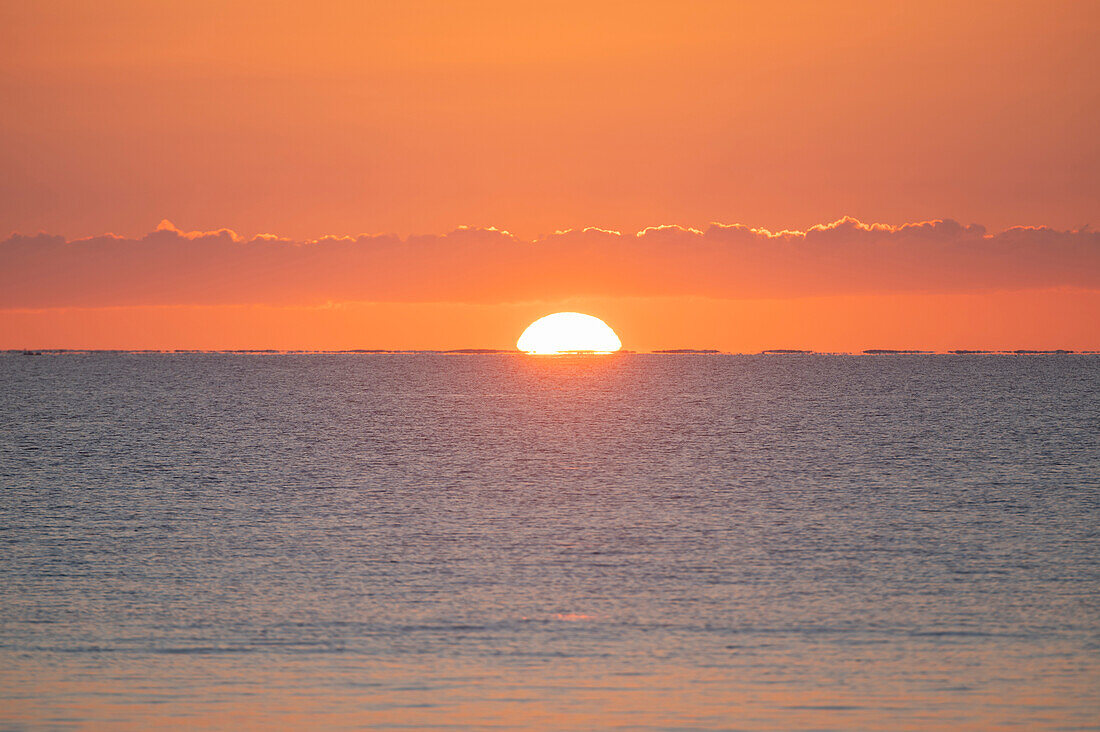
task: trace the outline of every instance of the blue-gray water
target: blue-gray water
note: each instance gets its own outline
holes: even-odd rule
[[[169,355],[0,355],[0,727],[299,726],[591,729],[759,729],[1100,728],[1100,356],[620,356],[558,359],[505,355]]]

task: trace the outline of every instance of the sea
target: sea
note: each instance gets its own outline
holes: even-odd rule
[[[534,357],[517,354],[187,354],[89,353],[0,356],[0,729],[244,729],[771,730],[1100,729],[1100,355],[821,355],[619,354],[607,356]]]

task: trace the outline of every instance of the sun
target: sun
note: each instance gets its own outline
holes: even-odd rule
[[[540,318],[527,327],[517,342],[517,349],[532,354],[593,353],[611,353],[619,350],[622,346],[620,339],[612,329],[602,320],[593,316],[574,312],[559,312]]]

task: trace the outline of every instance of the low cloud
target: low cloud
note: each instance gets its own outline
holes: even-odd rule
[[[694,296],[729,299],[896,293],[947,293],[1067,287],[1100,291],[1100,232],[1019,227],[992,234],[982,227],[943,220],[889,226],[847,218],[801,231],[770,231],[738,225],[714,224],[703,230],[661,225],[632,234],[592,228],[559,232],[532,242],[495,229],[462,228],[445,234],[417,236],[366,235],[293,241],[269,233],[244,240],[233,231],[185,232],[165,220],[154,231],[136,240],[109,235],[71,241],[51,235],[14,235],[0,243],[0,309],[153,305],[238,304],[309,305],[346,301],[503,303],[581,297],[623,297]]]

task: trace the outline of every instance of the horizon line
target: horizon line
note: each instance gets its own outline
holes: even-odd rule
[[[533,357],[647,355],[675,356],[690,355],[715,356],[803,356],[808,355],[871,356],[938,355],[1099,355],[1100,350],[1076,349],[955,349],[942,350],[928,349],[886,349],[876,348],[848,351],[820,351],[809,349],[767,349],[756,351],[725,351],[718,349],[673,348],[642,351],[623,349],[609,353],[587,352],[569,352],[557,354],[532,354],[516,349],[472,348],[439,349],[308,349],[218,348],[214,349],[66,348],[20,348],[16,349],[0,349],[0,355],[36,356],[41,355],[119,354],[138,355],[188,355],[217,354],[244,355],[460,355],[474,356],[499,355],[529,356]]]

